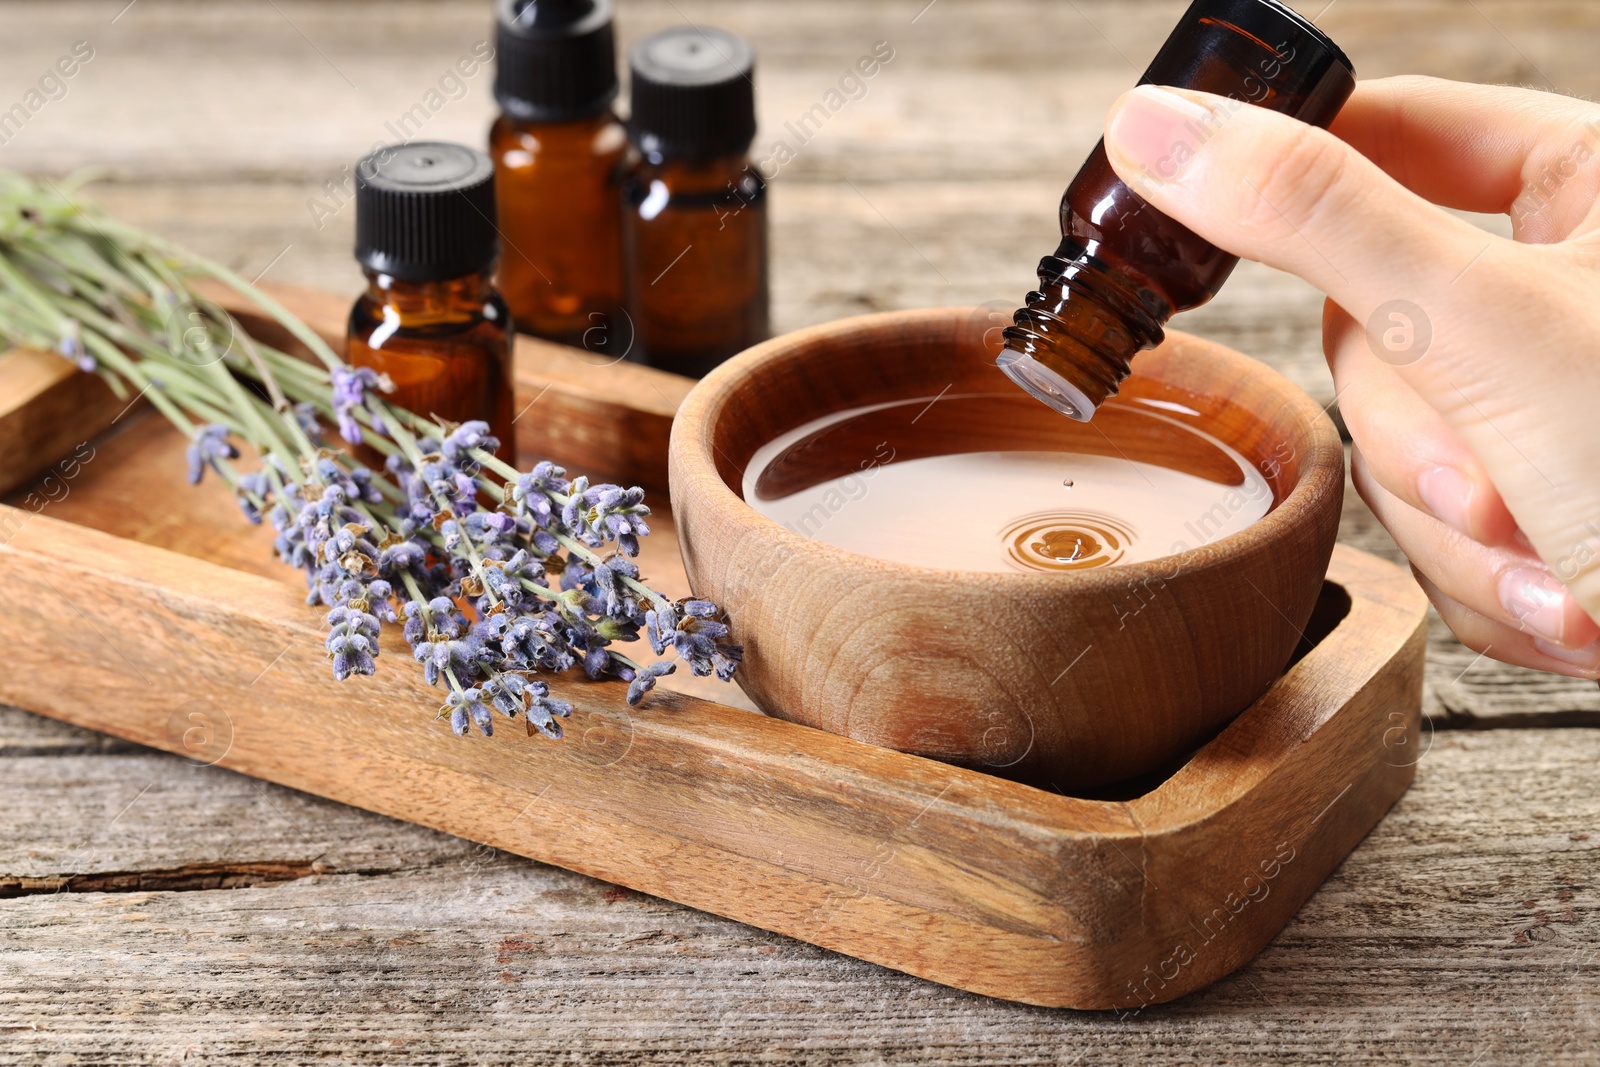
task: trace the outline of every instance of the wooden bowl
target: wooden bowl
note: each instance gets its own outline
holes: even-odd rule
[[[799,535],[754,510],[740,495],[745,468],[760,446],[816,418],[872,404],[942,393],[1017,393],[993,364],[995,335],[979,311],[943,309],[862,316],[801,330],[756,346],[716,369],[693,390],[676,415],[669,455],[671,496],[691,586],[726,609],[747,656],[736,677],[766,713],[871,743],[982,769],[1070,792],[1163,769],[1184,757],[1262,694],[1291,660],[1322,586],[1340,519],[1344,450],[1333,424],[1313,400],[1270,368],[1213,343],[1178,333],[1140,357],[1116,404],[1148,404],[1220,439],[1258,467],[1273,492],[1273,510],[1242,531],[1159,560],[1063,573],[987,573],[927,568],[872,558]],[[1075,436],[1070,450],[1104,437],[1037,404],[1023,409]],[[1003,439],[1016,428],[988,428]]]

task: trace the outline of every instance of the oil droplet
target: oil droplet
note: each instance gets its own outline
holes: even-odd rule
[[[1126,524],[1105,515],[1086,513],[1041,513],[1024,517],[1008,526],[1002,536],[1009,558],[1024,569],[1050,571],[1076,570],[1110,566],[1122,560],[1136,539],[1134,531]]]

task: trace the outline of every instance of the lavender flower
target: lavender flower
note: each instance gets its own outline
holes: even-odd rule
[[[546,736],[553,740],[559,740],[563,735],[562,727],[555,721],[555,717],[567,718],[571,713],[574,707],[568,702],[553,698],[547,696],[548,686],[539,682],[540,691],[529,698],[526,714],[527,720]]]
[[[615,540],[621,553],[627,556],[637,556],[640,547],[638,538],[650,533],[644,517],[650,515],[650,509],[643,504],[644,490],[638,487],[623,489],[614,485],[601,485],[591,489],[583,496],[591,511],[584,517],[590,526],[605,540]]]
[[[326,645],[335,678],[342,681],[352,674],[372,675],[375,670],[374,658],[380,653],[377,642],[380,621],[372,615],[352,607],[342,605],[333,608],[328,614],[326,620],[331,629]]]
[[[664,604],[646,613],[646,629],[651,646],[659,655],[671,646],[681,659],[688,663],[694,676],[704,676],[714,673],[721,680],[729,680],[743,656],[743,647],[723,641],[730,634],[727,624],[716,619],[719,609],[709,601],[690,599],[677,606]]]
[[[291,412],[296,425],[313,445],[320,445],[322,441],[322,427],[319,421],[315,405],[309,401],[305,401],[292,405]]]
[[[374,472],[363,466],[356,466],[349,469],[347,491],[350,499],[378,505],[383,502],[382,494],[374,483]]]
[[[536,589],[542,587],[545,577],[542,563],[523,548],[519,548],[504,559],[491,558],[484,560],[480,573],[482,593],[474,603],[481,617],[506,614],[515,616],[542,610],[542,605],[538,596],[528,585]],[[500,555],[504,554],[505,548],[489,549]]]
[[[553,525],[555,517],[561,510],[560,499],[572,485],[564,476],[564,469],[547,461],[536,464],[533,469],[508,488],[509,501],[515,514],[525,517],[538,529],[546,529]]]
[[[235,486],[236,499],[247,520],[258,526],[262,520],[262,509],[271,499],[271,485],[265,471],[255,471],[240,476]]]
[[[370,414],[375,432],[382,434],[387,433],[369,390],[375,389],[390,393],[394,387],[388,378],[366,367],[356,368],[336,368],[331,373],[334,412],[342,438],[353,444],[360,444],[363,440],[361,426],[353,414],[358,408]]]
[[[207,466],[221,473],[220,460],[238,458],[238,452],[227,439],[230,428],[221,424],[211,423],[197,429],[186,452],[188,468],[188,479],[191,485],[199,483]]]
[[[503,615],[489,621],[496,635],[503,660],[511,669],[561,672],[571,668],[576,661],[564,623],[554,611],[512,617]]]
[[[478,487],[474,476],[444,457],[442,453],[434,452],[424,457],[422,466],[417,470],[417,482],[414,489],[418,502],[428,504],[432,513],[444,508],[444,513],[460,517],[470,514],[478,507],[477,496]]]
[[[56,348],[57,353],[72,361],[82,370],[88,373],[93,373],[99,369],[99,364],[94,355],[87,350],[83,344],[79,325],[75,320],[67,319],[62,322],[62,332]]]
[[[492,454],[498,451],[500,444],[498,439],[491,435],[488,423],[478,420],[465,422],[447,435],[440,445],[440,451],[445,460],[460,469],[475,472],[480,466],[470,452],[477,450]]]
[[[406,604],[407,619],[406,638],[411,642],[415,658],[424,664],[425,679],[428,685],[437,685],[443,672],[452,672],[457,679],[471,679],[480,660],[481,641],[468,635],[466,619],[455,611],[453,603],[447,598],[437,597],[428,605],[426,628],[420,631],[421,640],[412,639],[420,632],[412,629],[412,621],[421,622],[424,613],[416,602]]]
[[[509,515],[497,512],[475,511],[461,520],[461,527],[472,540],[482,545],[494,546],[511,542],[516,534],[528,532],[525,522],[519,530],[518,520]]]
[[[609,619],[631,625],[635,634],[643,619],[636,596],[626,581],[639,578],[638,566],[629,560],[620,557],[593,565],[590,578],[594,594],[599,601],[603,612]]]
[[[384,622],[393,624],[399,620],[393,602],[393,589],[389,582],[381,579],[375,579],[366,583],[358,595],[347,586],[343,595],[347,603],[356,607],[365,604],[368,611]],[[353,586],[359,583],[349,583]]]
[[[347,522],[330,536],[323,544],[323,552],[326,559],[337,566],[344,574],[356,576],[377,574],[378,548],[369,540],[370,528],[365,522]]]
[[[548,684],[539,680],[532,680],[519,673],[500,673],[489,678],[481,688],[497,709],[509,717],[524,713],[531,724],[554,740],[562,736],[561,727],[554,720],[553,716],[568,717],[573,707],[570,703],[550,697]]]
[[[369,469],[349,466],[332,453],[321,453],[304,463],[310,488],[294,483],[270,509],[281,556],[307,573],[311,602],[329,605],[329,652],[337,678],[371,671],[382,621],[398,621],[427,682],[447,689],[444,709],[457,733],[491,732],[490,706],[509,716],[524,713],[535,727],[555,738],[571,704],[550,697],[548,683],[530,678],[532,671],[565,671],[580,664],[591,678],[615,677],[629,683],[628,700],[637,703],[677,666],[668,660],[641,667],[611,647],[647,632],[658,655],[670,650],[696,674],[729,678],[742,655],[715,606],[700,599],[671,603],[644,588],[632,558],[648,530],[643,490],[567,479],[561,468],[543,462],[508,486],[503,510],[491,510],[480,497],[480,458],[499,447],[484,423],[472,421],[435,437],[417,435],[417,452],[390,456],[384,469],[405,499],[391,506]],[[394,506],[393,530],[379,539],[367,510]],[[367,402],[367,382],[351,381],[340,402]],[[591,549],[613,545],[613,556],[600,559]],[[244,482],[247,493],[266,488],[266,481]],[[470,603],[473,621],[456,601]]]
[[[658,660],[640,669],[631,680],[627,695],[627,702],[630,706],[637,705],[646,693],[653,689],[659,677],[674,673],[677,664],[670,661]]]
[[[380,575],[398,581],[401,575],[408,574],[415,578],[425,573],[426,551],[425,546],[413,539],[397,539],[380,544],[377,568]]]
[[[440,711],[441,715],[449,714],[453,731],[459,736],[467,734],[469,722],[477,727],[484,736],[493,736],[493,722],[491,710],[483,701],[483,693],[479,688],[451,689]]]

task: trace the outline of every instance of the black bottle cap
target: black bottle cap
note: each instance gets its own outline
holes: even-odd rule
[[[631,52],[631,104],[630,133],[636,146],[647,154],[703,159],[745,152],[755,135],[756,121],[752,78],[754,51],[741,37],[714,27],[681,26],[661,32],[639,42]]]
[[[613,23],[613,0],[496,0],[496,66],[493,92],[502,109],[515,119],[530,122],[565,122],[597,113],[609,106],[618,92]]]
[[[364,267],[406,281],[437,281],[488,270],[499,253],[492,164],[486,154],[458,144],[421,142],[380,148],[356,165],[356,258]]]

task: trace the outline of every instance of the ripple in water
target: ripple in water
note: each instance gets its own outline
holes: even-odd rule
[[[1086,513],[1042,513],[1025,517],[1013,523],[1002,532],[1001,538],[1010,559],[1023,569],[1054,571],[1080,570],[1113,565],[1123,560],[1136,538],[1135,532],[1125,524],[1109,516]]]

